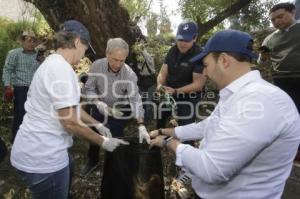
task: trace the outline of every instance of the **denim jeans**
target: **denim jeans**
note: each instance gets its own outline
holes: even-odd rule
[[[51,173],[29,173],[18,170],[17,171],[17,172],[30,190],[32,195],[32,199],[67,199],[68,197],[71,181],[71,175],[73,166],[72,165],[72,160],[70,160],[70,164],[64,168],[58,171]]]

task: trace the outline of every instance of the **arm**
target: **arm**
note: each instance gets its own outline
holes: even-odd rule
[[[16,68],[16,57],[15,52],[14,50],[9,52],[6,58],[4,67],[3,68],[3,73],[2,77],[3,83],[5,87],[9,87],[12,86],[11,77],[14,72],[14,71]]]
[[[168,66],[167,64],[163,64],[157,77],[157,88],[158,88],[166,83],[166,81],[168,73]]]
[[[99,123],[100,122],[96,120],[87,113],[86,112],[81,106],[80,111],[80,118],[82,122],[88,125],[95,125]]]
[[[226,112],[222,116],[215,129],[209,132],[210,134],[209,140],[205,140],[204,144],[199,150],[191,146],[178,143],[176,140],[172,140],[168,146],[171,150],[176,151],[176,164],[183,167],[205,182],[215,184],[225,182],[231,179],[234,175],[238,174],[240,170],[274,141],[278,136],[279,130],[273,130],[284,124],[283,118],[274,112],[276,110],[274,105],[267,97],[253,93],[243,97]],[[258,106],[256,107],[241,108],[239,104],[245,104],[248,102],[257,102],[252,104]],[[211,127],[207,126],[207,128],[213,128],[214,124]]]
[[[169,128],[161,129],[161,133],[166,136],[170,136],[175,138],[181,141],[185,141],[192,140],[201,139],[204,137],[206,124],[208,123],[209,119],[209,118],[206,119],[198,123],[192,123],[187,125],[175,127],[176,128]],[[158,129],[150,132],[150,136],[153,138],[159,135]]]
[[[206,78],[203,74],[199,73],[193,73],[193,81],[192,83],[187,85],[183,87],[177,88],[176,91],[182,93],[188,93],[202,90],[202,89],[205,84]]]
[[[98,71],[97,70],[97,61],[95,61],[91,66],[91,67],[88,74],[88,78],[85,84],[84,85],[84,93],[86,94],[85,99],[86,97],[87,101],[93,103],[91,102],[96,101],[98,100],[97,83],[97,78],[104,78],[100,75],[103,75]]]
[[[258,64],[263,64],[270,60],[271,52],[270,52],[271,50],[268,45],[268,43],[273,34],[272,34],[268,36],[264,39],[264,40],[261,45],[261,48],[265,48],[266,49],[259,53],[259,55],[257,61]]]
[[[92,143],[99,145],[104,149],[111,152],[115,150],[119,145],[128,145],[129,143],[120,139],[109,137],[105,137],[98,134],[89,128],[81,121],[77,118],[76,112],[76,108],[74,107],[65,107],[67,108],[58,109],[59,120],[67,132],[74,135],[84,139]],[[89,119],[85,118],[89,121],[91,121],[89,117]]]
[[[76,108],[74,107],[67,107],[58,110],[59,119],[61,123],[67,132],[74,135],[84,139],[90,142],[101,146],[104,140],[103,137],[95,132],[89,128],[81,121],[77,117],[76,112]],[[92,118],[86,118],[87,114],[85,115],[83,112],[82,118],[86,121],[92,122],[94,121],[90,119]]]
[[[137,81],[137,77],[135,73],[133,71],[129,77],[130,78],[128,79],[133,81],[133,84],[127,88],[130,94],[128,97],[129,101],[132,106],[132,110],[133,114],[137,120],[137,122],[139,125],[138,129],[139,135],[139,142],[142,143],[144,139],[145,139],[148,144],[150,143],[150,137],[148,133],[146,128],[143,123],[144,123],[144,111],[141,97],[138,91]]]

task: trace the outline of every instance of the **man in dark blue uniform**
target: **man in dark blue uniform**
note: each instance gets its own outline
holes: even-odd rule
[[[185,125],[195,121],[196,103],[200,101],[201,91],[205,83],[205,78],[201,70],[197,69],[194,63],[191,63],[189,60],[201,51],[201,47],[195,43],[198,35],[198,27],[196,23],[192,22],[184,22],[179,25],[176,36],[176,45],[170,49],[167,55],[157,78],[157,90],[159,90],[163,87],[165,91],[173,96],[177,104],[177,116],[179,125]],[[170,111],[162,111],[165,109],[158,108],[158,120],[157,127],[161,128],[165,127],[166,119],[171,115]]]

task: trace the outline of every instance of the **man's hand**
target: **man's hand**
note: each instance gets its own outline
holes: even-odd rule
[[[103,146],[101,147],[107,151],[111,152],[115,150],[118,146],[123,145],[129,145],[129,142],[116,138],[113,138],[103,137],[104,140],[101,146]]]
[[[121,112],[114,108],[109,107],[106,103],[99,101],[97,101],[96,104],[97,108],[101,114],[105,116],[109,116],[116,117],[116,118],[121,117],[123,116],[123,112]]]
[[[165,87],[161,84],[158,84],[156,88],[157,91],[161,91],[160,90],[165,88],[162,87]]]
[[[9,102],[11,102],[13,99],[13,90],[12,86],[7,86],[6,88],[5,86],[4,97],[4,101]]]
[[[164,145],[164,138],[167,136],[163,136],[159,135],[161,136],[157,136],[153,139],[151,139],[150,146],[151,149],[154,145],[155,146],[162,148]]]
[[[111,138],[112,136],[112,135],[109,129],[102,124],[100,123],[95,126],[95,127],[98,131],[99,133],[106,137]]]
[[[139,143],[142,143],[144,139],[145,139],[148,144],[150,144],[150,136],[147,131],[146,127],[144,125],[140,125],[138,128],[139,132]]]
[[[171,94],[175,93],[175,89],[171,87],[165,86],[164,87],[166,92],[170,94]]]
[[[159,135],[159,130],[154,130],[149,133],[151,139],[153,139]]]

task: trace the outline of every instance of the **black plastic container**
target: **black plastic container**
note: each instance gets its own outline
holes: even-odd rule
[[[123,138],[131,143],[128,145],[119,147],[113,152],[106,152],[105,163],[104,161],[103,179],[101,189],[101,199],[164,199],[164,193],[163,170],[160,149],[156,148],[149,149],[149,145],[145,144],[139,144],[137,138]]]

